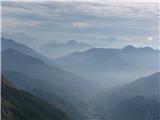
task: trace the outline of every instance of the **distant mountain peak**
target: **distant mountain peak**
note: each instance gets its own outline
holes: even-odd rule
[[[18,43],[10,38],[7,38],[1,37],[2,44],[4,41],[4,43],[8,44],[8,43],[11,44],[17,44]],[[18,44],[21,44],[21,45],[23,44],[19,43]],[[7,42],[7,43],[6,43],[6,42]]]
[[[153,48],[149,47],[139,47],[138,49],[151,50],[155,50]]]
[[[126,46],[122,49],[125,50],[133,50],[137,48],[131,45],[127,45],[129,46]]]
[[[160,72],[158,72],[153,74],[149,77],[159,77],[160,79]]]
[[[131,45],[129,45],[123,48],[124,52],[125,51],[133,52],[131,51],[143,52],[147,52],[158,51],[150,47],[135,47]]]
[[[31,49],[33,52],[33,49],[21,43],[15,41],[15,40],[8,38],[1,37],[2,45],[2,50],[4,50],[10,48],[21,49],[22,51],[22,49],[26,51],[31,52]]]
[[[75,45],[83,47],[91,47],[92,49],[92,46],[86,43],[80,42],[75,41],[77,40],[70,40],[65,44],[71,45]]]

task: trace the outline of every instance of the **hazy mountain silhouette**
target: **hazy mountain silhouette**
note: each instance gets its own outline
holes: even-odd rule
[[[158,98],[159,94],[158,90],[159,84],[159,72],[153,75],[148,77],[141,78],[121,87],[117,87],[109,92],[108,89],[100,95],[96,96],[98,90],[105,89],[97,84],[101,84],[106,87],[119,84],[120,83],[132,81],[132,78],[136,78],[139,76],[149,74],[158,71],[158,66],[157,68],[159,51],[153,49],[149,47],[142,48],[138,48],[131,46],[127,46],[122,49],[113,49],[95,48],[91,49],[81,52],[75,52],[58,59],[51,61],[52,66],[49,66],[50,60],[28,47],[8,39],[2,38],[2,73],[8,80],[12,82],[15,87],[25,91],[44,100],[62,110],[66,112],[71,118],[80,120],[83,119],[89,119],[91,115],[100,116],[100,119],[115,119],[122,120],[120,119],[129,120],[131,118],[144,120],[148,119],[149,120],[156,119],[158,116],[157,106],[159,106]],[[67,43],[72,47],[77,45],[76,41],[71,41]],[[53,42],[56,44],[63,44],[61,43]],[[95,104],[97,105],[94,111]],[[98,98],[100,99],[96,99],[95,96]],[[94,84],[95,81],[97,85]],[[56,66],[53,65],[56,63]],[[140,108],[143,106],[143,109]],[[145,116],[147,113],[147,117]],[[156,110],[153,112],[151,111]]]
[[[92,48],[92,46],[85,43],[80,43],[74,40],[70,40],[70,41],[64,43],[60,42],[62,43],[58,42],[52,42],[42,46],[40,49],[41,53],[43,53],[43,54],[48,56],[46,57],[52,58],[56,58],[61,57],[65,55],[69,54],[76,51],[82,51],[86,50],[90,48]]]
[[[42,40],[41,39],[37,39],[37,38],[26,34],[22,32],[18,32],[10,33],[12,34],[2,32],[1,36],[4,38],[9,39],[10,39],[10,38],[16,42],[23,44],[30,47],[34,49],[38,47],[40,44],[41,46],[41,42]]]
[[[1,49],[2,51],[10,48],[18,50],[28,55],[39,58],[39,59],[44,61],[49,64],[51,64],[51,60],[50,60],[33,49],[23,44],[17,42],[11,39],[1,38],[1,47],[2,45]]]
[[[125,100],[112,108],[108,110],[106,110],[106,114],[104,115],[102,115],[102,119],[105,118],[103,119],[107,118],[109,120],[116,120],[114,119],[121,120],[159,120],[160,118],[160,113],[159,111],[160,103],[158,99],[148,99],[142,96],[137,96],[130,99]]]
[[[116,84],[123,83],[127,81],[135,79],[139,76],[141,77],[142,74],[150,74],[155,72],[158,71],[158,67],[157,67],[159,52],[158,50],[155,50],[149,47],[140,48],[136,48],[132,46],[126,46],[125,48],[121,49],[113,49],[95,48],[82,52],[75,52],[71,54],[58,59],[55,59],[54,62],[55,63],[60,67],[85,77],[85,78],[93,80],[103,84],[104,85],[111,85]],[[111,83],[109,82],[112,81]]]
[[[108,91],[106,96],[104,91],[102,95],[103,96],[101,100],[98,105],[98,109],[104,114],[100,116],[104,119],[108,118],[110,120],[118,119],[119,120],[133,120],[131,119],[140,120],[138,119],[145,120],[158,120],[160,117],[160,110],[159,112],[160,103],[159,99],[160,95],[159,90],[160,92],[160,87],[159,89],[160,83],[160,73],[156,73],[150,76],[138,79],[135,81],[126,85],[114,89],[109,92]]]

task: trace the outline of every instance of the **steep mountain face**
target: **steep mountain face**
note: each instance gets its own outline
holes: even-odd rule
[[[130,80],[136,79],[137,77],[141,77],[142,74],[147,75],[158,71],[158,69],[157,65],[158,61],[159,51],[151,48],[145,47],[147,48],[136,48],[132,46],[128,46],[122,49],[111,49],[95,48],[82,52],[76,52],[61,58],[57,59],[54,60],[54,64],[55,62],[59,67],[64,68],[79,75],[83,76],[88,79],[93,80],[98,82],[96,83],[100,83],[103,85],[113,86]]]
[[[71,116],[76,117],[83,117],[83,115],[79,115],[79,114],[84,113],[84,109],[87,107],[85,103],[85,98],[86,100],[89,93],[87,92],[92,91],[93,84],[90,82],[69,72],[67,72],[58,68],[50,66],[46,64],[38,59],[23,53],[14,49],[8,49],[2,52],[2,67],[3,73],[5,77],[10,79],[16,86],[17,87],[23,88],[36,95],[44,99],[53,104],[55,104],[63,110],[68,112]],[[17,73],[13,75],[13,72],[6,73],[5,71],[13,71]],[[22,80],[24,81],[19,83],[17,80]],[[27,84],[31,84],[30,86],[25,87],[25,85],[29,85]]]
[[[47,45],[43,45],[40,49],[40,52],[45,55],[48,55],[46,56],[53,59],[54,58],[56,58],[61,57],[65,55],[69,54],[76,51],[82,51],[86,50],[90,48],[91,48],[93,47],[89,45],[84,43],[80,43],[74,40],[71,40],[65,43],[54,42],[46,44]]]
[[[106,119],[107,118],[110,120],[118,119],[119,120],[123,119],[124,120],[133,120],[131,119],[140,120],[158,120],[160,117],[160,112],[159,110],[160,106],[160,102],[159,97],[160,99],[160,92],[159,94],[160,88],[159,89],[160,83],[160,73],[156,73],[150,76],[138,79],[135,81],[131,83],[120,87],[110,91],[109,93],[105,94],[105,91],[102,96],[102,98],[99,102],[97,109],[102,113],[101,115],[102,119]]]
[[[45,100],[52,104],[58,106],[56,107],[63,109],[61,110],[67,111],[67,113],[71,114],[71,117],[78,117],[83,116],[79,110],[75,107],[81,106],[79,108],[83,110],[85,105],[85,103],[79,98],[78,98],[72,94],[69,94],[68,91],[65,91],[65,88],[61,88],[58,86],[57,86],[51,82],[49,83],[48,84],[47,80],[45,84],[45,80],[32,78],[26,75],[19,72],[9,71],[3,71],[2,73],[5,77],[11,81],[16,88],[21,89],[28,92]],[[73,114],[74,112],[74,116]],[[75,93],[76,95],[76,92]]]
[[[50,60],[44,56],[37,52],[33,49],[27,46],[26,46],[23,44],[16,42],[15,41],[11,39],[1,38],[1,50],[3,51],[10,48],[18,50],[26,54],[37,58],[41,60],[42,60],[48,64],[51,64],[51,60]]]
[[[62,111],[58,109],[54,106],[49,104],[42,100],[24,91],[20,90],[19,90],[13,86],[10,82],[3,77],[2,76],[1,88],[2,98],[1,109],[2,119],[5,120],[69,120],[70,118]]]

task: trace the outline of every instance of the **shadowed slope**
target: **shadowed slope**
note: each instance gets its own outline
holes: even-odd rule
[[[2,108],[2,119],[5,120],[69,120],[68,116],[63,112],[55,107],[56,106],[51,105],[40,99],[31,95],[32,94],[27,93],[27,92],[16,89],[10,82],[3,77],[2,78],[2,104],[1,102]]]

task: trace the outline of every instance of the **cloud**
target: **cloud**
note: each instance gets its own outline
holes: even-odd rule
[[[147,37],[147,41],[153,41],[153,37],[149,37],[151,36]]]
[[[98,2],[99,0],[92,2],[91,1],[83,2],[78,0],[77,2],[57,2],[59,1],[53,2],[50,1],[46,2],[6,2],[2,2],[2,22],[3,32],[9,33],[8,32],[12,33],[16,31],[19,31],[40,39],[42,38],[45,39],[72,39],[72,37],[77,38],[84,38],[89,35],[99,36],[102,38],[107,35],[108,36],[120,36],[120,37],[133,39],[133,37],[141,38],[142,37],[146,38],[149,36],[156,38],[158,35],[158,5],[155,3],[138,3],[116,2],[106,2],[104,1]],[[62,37],[66,35],[68,37]]]
[[[106,0],[108,1],[104,0],[1,0],[4,1],[19,1],[24,2],[22,1],[29,2],[42,2],[46,1],[44,2],[48,1],[52,1],[65,2],[97,2],[95,3],[99,2],[97,3],[102,2],[102,3],[109,2],[158,2],[158,0]]]
[[[79,28],[89,28],[90,26],[91,25],[85,22],[75,22],[71,24],[74,26],[72,27]]]

